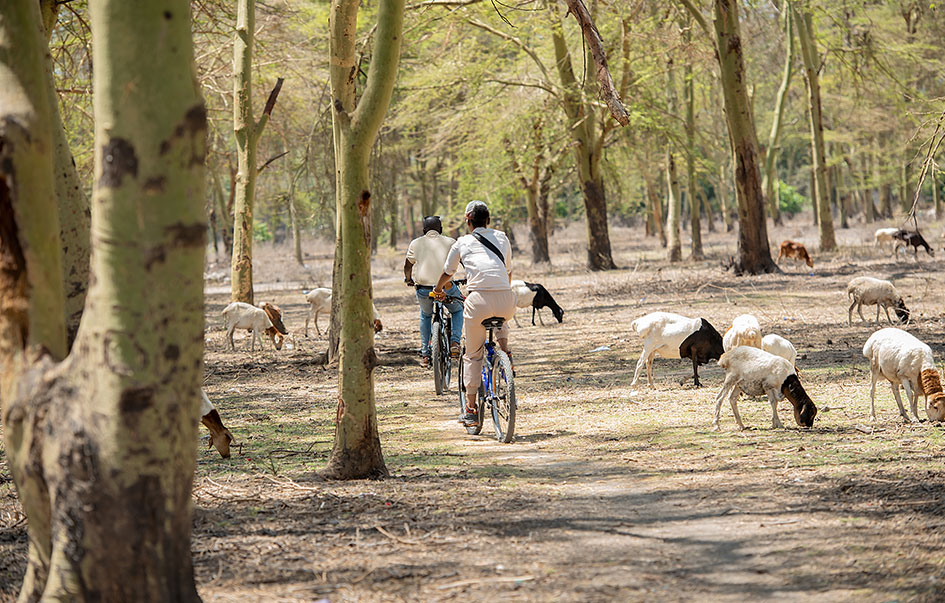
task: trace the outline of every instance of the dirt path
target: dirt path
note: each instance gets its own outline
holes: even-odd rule
[[[895,280],[918,320],[908,329],[932,346],[937,359],[945,358],[942,261],[892,263],[864,246],[816,260],[815,276],[788,267],[788,273],[740,280],[717,269],[717,259],[729,243],[719,234],[705,239],[712,262],[669,266],[644,242],[615,228],[623,270],[591,276],[555,257],[556,271],[522,275],[544,284],[566,310],[565,323],[531,327],[523,311],[513,332],[520,407],[516,442],[505,446],[486,436],[471,437],[456,422],[456,394],[435,397],[430,373],[416,364],[416,307],[410,291],[391,279],[377,281],[374,295],[386,328],[377,338],[380,364],[375,374],[381,442],[392,478],[378,482],[322,482],[313,476],[330,454],[337,389],[334,374],[313,360],[324,348],[324,338],[300,336],[306,306],[298,288],[262,288],[260,297],[280,303],[295,340],[290,350],[250,354],[238,340],[238,352],[225,352],[219,315],[226,292],[210,294],[207,305],[206,389],[243,447],[228,462],[201,447],[195,486],[194,559],[199,591],[206,601],[433,601],[444,600],[601,601],[945,601],[945,480],[942,475],[943,427],[932,424],[902,425],[887,386],[878,392],[879,421],[870,427],[868,367],[859,350],[874,326],[846,323],[845,282],[863,272]],[[787,336],[799,350],[802,381],[821,411],[813,430],[771,430],[768,403],[745,398],[738,404],[749,431],[736,432],[730,408],[723,409],[721,434],[708,429],[723,374],[717,366],[700,369],[705,389],[691,387],[691,367],[684,361],[656,360],[654,389],[629,387],[641,343],[628,331],[631,319],[658,309],[703,316],[722,330],[736,314],[754,312],[765,331]],[[12,599],[22,572],[26,538],[5,465],[0,465],[0,600]],[[793,424],[789,407],[781,407],[782,421]]]

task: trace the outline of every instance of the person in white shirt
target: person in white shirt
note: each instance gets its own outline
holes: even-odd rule
[[[439,216],[428,216],[423,219],[423,236],[414,239],[409,245],[404,266],[405,283],[416,288],[417,299],[420,307],[421,363],[424,368],[430,367],[433,302],[429,295],[437,281],[449,251],[455,240],[450,237],[442,235],[442,224]],[[463,326],[463,303],[453,301],[445,305],[451,316],[451,331],[450,352],[452,356],[458,357]],[[461,292],[454,283],[446,293],[451,296],[462,297]]]
[[[481,321],[491,317],[503,317],[506,322],[495,334],[500,348],[508,353],[508,321],[512,319],[515,311],[515,298],[510,286],[511,272],[511,245],[505,233],[487,227],[490,221],[489,208],[481,201],[472,201],[466,206],[465,215],[467,226],[471,234],[460,237],[451,247],[441,274],[433,290],[435,295],[443,295],[443,288],[457,270],[460,263],[465,267],[468,293],[463,312],[466,340],[466,351],[463,359],[464,379],[467,394],[466,407],[462,422],[468,426],[479,425],[481,420],[477,413],[476,397],[481,379],[481,371],[487,332]],[[479,240],[477,236],[483,237],[495,250]]]

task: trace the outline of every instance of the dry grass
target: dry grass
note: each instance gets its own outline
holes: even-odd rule
[[[466,435],[455,422],[456,398],[434,396],[431,375],[416,365],[416,304],[399,276],[402,252],[380,254],[374,263],[375,297],[386,327],[377,340],[380,357],[376,386],[381,441],[392,478],[381,482],[325,483],[313,477],[330,452],[337,390],[334,374],[311,360],[326,340],[300,337],[305,308],[300,288],[328,283],[331,245],[313,246],[307,272],[294,267],[289,250],[262,246],[257,260],[284,284],[258,296],[278,302],[296,339],[291,349],[249,354],[244,339],[235,353],[225,352],[219,315],[227,296],[215,293],[207,298],[207,390],[243,448],[227,462],[201,446],[195,492],[194,556],[199,588],[204,600],[331,601],[509,600],[938,600],[945,571],[941,425],[901,423],[888,386],[878,392],[879,421],[870,427],[868,366],[860,351],[873,326],[846,323],[845,281],[862,272],[893,279],[919,319],[909,330],[931,345],[937,358],[945,355],[941,261],[892,261],[872,252],[868,228],[837,232],[844,250],[826,257],[814,251],[815,273],[789,265],[784,274],[739,279],[717,267],[733,245],[731,234],[708,235],[706,263],[668,265],[654,242],[624,228],[612,231],[619,271],[594,275],[583,270],[582,228],[576,225],[554,235],[553,267],[533,267],[520,255],[515,276],[544,283],[567,312],[560,326],[545,311],[546,325],[513,330],[520,407],[516,441],[510,445]],[[641,342],[628,330],[631,319],[657,309],[707,317],[721,331],[736,314],[754,312],[766,332],[779,332],[798,347],[802,381],[821,410],[813,430],[771,430],[768,402],[743,397],[739,407],[749,431],[736,431],[730,408],[723,408],[721,434],[708,429],[722,375],[719,367],[703,367],[704,389],[693,389],[687,361],[656,360],[656,389],[629,387]],[[25,540],[5,465],[0,465],[0,559],[0,593],[11,598],[22,571]],[[790,237],[816,249],[816,233],[809,225],[793,224],[772,233],[772,241]],[[790,408],[779,410],[785,425],[793,424]]]

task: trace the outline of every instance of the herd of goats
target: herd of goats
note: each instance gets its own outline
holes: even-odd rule
[[[760,324],[754,316],[741,314],[723,336],[704,318],[691,318],[667,312],[652,312],[632,322],[630,327],[644,340],[643,350],[637,363],[631,387],[637,384],[642,368],[646,367],[649,386],[653,386],[651,370],[654,357],[692,359],[694,386],[700,386],[698,367],[714,360],[725,370],[725,381],[717,396],[713,427],[718,430],[721,406],[728,397],[738,428],[745,429],[738,411],[737,400],[743,392],[751,396],[767,396],[772,408],[772,428],[783,427],[776,410],[778,402],[786,398],[793,406],[797,425],[810,428],[818,410],[800,383],[795,364],[798,352],[790,341],[776,334],[762,335]],[[875,420],[875,390],[877,381],[883,377],[890,383],[902,417],[909,422],[920,421],[917,405],[920,394],[926,397],[926,415],[932,421],[945,421],[945,397],[929,346],[899,328],[884,328],[873,333],[864,345],[863,352],[871,367],[871,418]],[[288,332],[282,321],[281,308],[267,301],[258,306],[234,301],[223,310],[227,341],[230,349],[235,349],[233,335],[237,328],[251,331],[251,349],[266,336],[277,351],[281,349]],[[847,292],[850,303],[847,322],[851,325],[854,308],[864,322],[862,305],[876,305],[876,323],[882,309],[891,325],[890,308],[900,323],[908,323],[910,315],[902,297],[891,282],[864,276],[849,281]],[[519,308],[532,307],[532,325],[537,311],[549,307],[559,323],[563,320],[564,311],[541,284],[511,281]],[[201,420],[211,433],[210,442],[225,459],[229,457],[229,448],[234,439],[206,394],[202,392]],[[882,228],[875,231],[875,247],[891,243],[895,254],[903,246],[913,246],[917,260],[920,246],[932,257],[934,252],[919,232],[895,228]],[[304,330],[307,337],[310,320],[319,334],[318,316],[331,310],[331,289],[317,288],[304,293],[308,308]],[[781,243],[778,261],[784,258],[802,261],[812,268],[813,260],[803,244],[788,240]],[[372,306],[374,332],[382,331],[382,323],[376,307]],[[910,403],[911,416],[906,412],[899,391],[901,385]]]

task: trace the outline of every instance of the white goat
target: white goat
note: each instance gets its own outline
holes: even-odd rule
[[[874,248],[879,247],[882,249],[887,242],[894,246],[896,240],[894,235],[898,233],[900,229],[895,227],[889,228],[880,228],[875,231],[874,236]]]
[[[273,325],[267,313],[261,308],[242,302],[232,302],[222,311],[230,349],[235,351],[235,346],[233,338],[233,334],[236,328],[244,328],[252,331],[251,344],[251,350],[255,351],[255,343],[258,338],[262,349],[264,346],[262,334]]]
[[[884,328],[872,334],[864,344],[863,355],[870,361],[871,375],[871,419],[876,421],[875,404],[875,394],[876,382],[882,377],[889,381],[901,415],[908,422],[918,421],[917,402],[919,394],[925,395],[927,401],[926,412],[931,421],[945,421],[945,398],[930,347],[905,331],[895,328]],[[903,405],[899,391],[900,384],[909,400],[914,420],[909,417]]]
[[[861,309],[861,305],[876,305],[876,322],[879,323],[879,313],[881,308],[885,311],[888,322],[892,324],[888,311],[889,307],[893,307],[899,321],[903,323],[908,322],[910,313],[905,305],[902,297],[891,282],[866,276],[853,278],[848,284],[847,293],[852,302],[848,310],[848,325],[852,325],[852,312],[855,306],[862,321],[866,321]]]
[[[791,363],[791,365],[796,367],[796,361],[797,353],[795,348],[791,342],[781,336],[774,334],[768,334],[763,337],[762,342],[762,349],[767,352],[786,359]]]
[[[631,326],[644,340],[643,350],[637,363],[631,387],[637,383],[642,367],[646,364],[648,384],[653,388],[652,364],[656,355],[666,358],[689,358],[693,361],[694,383],[696,387],[700,387],[697,366],[718,358],[722,355],[721,337],[707,321],[701,318],[694,319],[667,312],[654,312],[632,321]]]
[[[314,322],[318,334],[321,335],[317,322],[318,316],[322,313],[330,313],[331,309],[332,290],[328,288],[315,288],[304,294],[307,302],[310,304],[310,310],[306,317],[304,332],[304,336],[308,338],[308,328],[310,320]],[[373,326],[375,333],[380,332],[383,327],[380,316],[372,301],[373,321]]]
[[[781,357],[750,346],[738,346],[723,354],[717,363],[726,370],[726,376],[721,390],[717,396],[713,428],[719,430],[721,406],[725,398],[729,398],[737,425],[741,429],[745,429],[737,408],[737,400],[742,392],[752,396],[767,395],[772,409],[772,428],[779,428],[783,427],[777,413],[777,404],[780,399],[787,398],[794,407],[794,414],[797,424],[804,427],[811,427],[817,411],[816,407],[799,382],[792,363]]]
[[[762,349],[762,341],[761,328],[759,322],[753,315],[747,314],[743,314],[734,319],[730,328],[725,334],[723,338],[723,345],[725,352],[739,346],[748,346]]]

